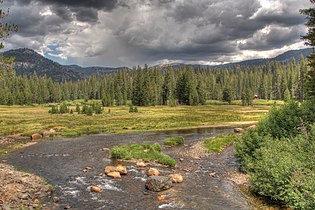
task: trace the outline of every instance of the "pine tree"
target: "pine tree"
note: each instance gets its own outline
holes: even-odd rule
[[[222,100],[229,103],[230,105],[232,102],[233,99],[234,101],[233,91],[231,87],[230,86],[226,86],[223,91],[222,96]]]
[[[203,105],[205,105],[207,100],[206,85],[203,79],[201,78],[199,78],[199,82],[197,88],[197,90],[199,98],[199,103]]]
[[[76,110],[75,110],[79,115],[81,112],[80,107],[78,103],[76,106]]]
[[[315,43],[315,7],[313,7],[308,9],[304,9],[300,11],[301,13],[307,16],[307,21],[306,25],[308,28],[308,33],[304,36],[301,37],[305,40],[305,44],[313,47],[313,51],[312,52],[308,57],[310,69],[307,73],[307,81],[306,85],[308,97],[312,99],[315,99],[315,49],[314,51]],[[315,4],[315,0],[310,0],[312,4]]]
[[[291,99],[291,94],[288,88],[284,91],[284,95],[283,99],[286,103],[287,102]]]
[[[11,32],[16,32],[18,31],[18,27],[16,24],[12,24],[3,22],[9,15],[9,9],[7,10],[1,8],[0,13],[0,18],[1,22],[0,27],[0,35],[1,39],[0,44],[0,49],[3,49],[4,47],[3,40],[9,38],[11,34]],[[5,63],[7,63],[8,60],[4,58],[1,58],[1,61]],[[3,0],[0,0],[0,6],[3,2]],[[1,76],[2,72],[0,75]]]
[[[69,110],[67,105],[64,101],[63,104],[62,102],[59,108],[59,112],[62,114],[67,113],[69,113]]]

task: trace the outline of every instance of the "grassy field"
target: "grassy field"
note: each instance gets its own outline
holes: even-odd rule
[[[203,126],[208,126],[233,122],[256,121],[260,120],[269,110],[274,102],[268,102],[266,106],[262,101],[256,100],[257,105],[247,107],[238,105],[216,105],[194,106],[180,106],[172,107],[166,106],[144,107],[138,107],[139,113],[129,113],[129,106],[115,107],[106,107],[103,114],[99,115],[90,116],[75,114],[48,114],[50,108],[48,105],[26,106],[0,106],[0,136],[15,134],[29,135],[53,128],[62,133],[63,136],[70,137],[88,134],[107,133],[124,133],[134,131],[161,130],[172,129],[189,128]],[[72,109],[76,109],[73,105]]]

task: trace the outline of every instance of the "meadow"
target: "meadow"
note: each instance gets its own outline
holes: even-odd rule
[[[52,128],[59,132],[61,136],[67,137],[103,133],[123,133],[140,131],[182,129],[205,126],[226,125],[230,123],[253,121],[259,121],[270,109],[274,101],[255,100],[254,106],[245,106],[237,105],[238,101],[234,102],[236,105],[227,105],[214,101],[210,101],[208,105],[198,106],[174,106],[176,107],[164,106],[138,107],[139,113],[129,113],[129,107],[125,106],[105,107],[102,114],[90,116],[75,113],[73,114],[49,114],[50,105],[18,106],[0,106],[0,136],[16,134],[21,134],[24,136],[29,136],[34,133],[38,133]],[[70,106],[74,110],[76,106]],[[278,100],[277,104],[282,104]]]

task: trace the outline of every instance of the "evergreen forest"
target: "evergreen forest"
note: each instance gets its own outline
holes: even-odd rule
[[[306,73],[309,67],[305,58],[302,55],[299,63],[294,60],[288,63],[282,63],[274,61],[259,66],[243,67],[217,68],[213,67],[194,69],[190,66],[185,66],[175,69],[169,68],[165,70],[155,67],[149,67],[146,65],[142,68],[125,69],[108,74],[100,74],[94,75],[86,79],[77,81],[55,82],[47,76],[39,77],[35,73],[31,76],[18,76],[8,63],[1,68],[0,97],[0,105],[57,103],[67,100],[83,99],[87,100],[91,99],[102,100],[103,106],[126,105],[129,100],[133,105],[138,106],[171,105],[191,105],[206,104],[206,100],[221,100],[231,103],[232,100],[242,100],[244,105],[250,105],[253,97],[255,96],[261,99],[274,100],[282,100],[287,101],[291,99],[302,101],[305,99],[305,91]]]

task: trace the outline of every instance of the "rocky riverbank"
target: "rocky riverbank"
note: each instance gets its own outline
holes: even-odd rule
[[[39,209],[43,207],[42,205],[43,201],[49,197],[53,188],[42,178],[25,172],[17,171],[14,167],[4,163],[0,163],[0,209],[8,210],[11,209]]]

